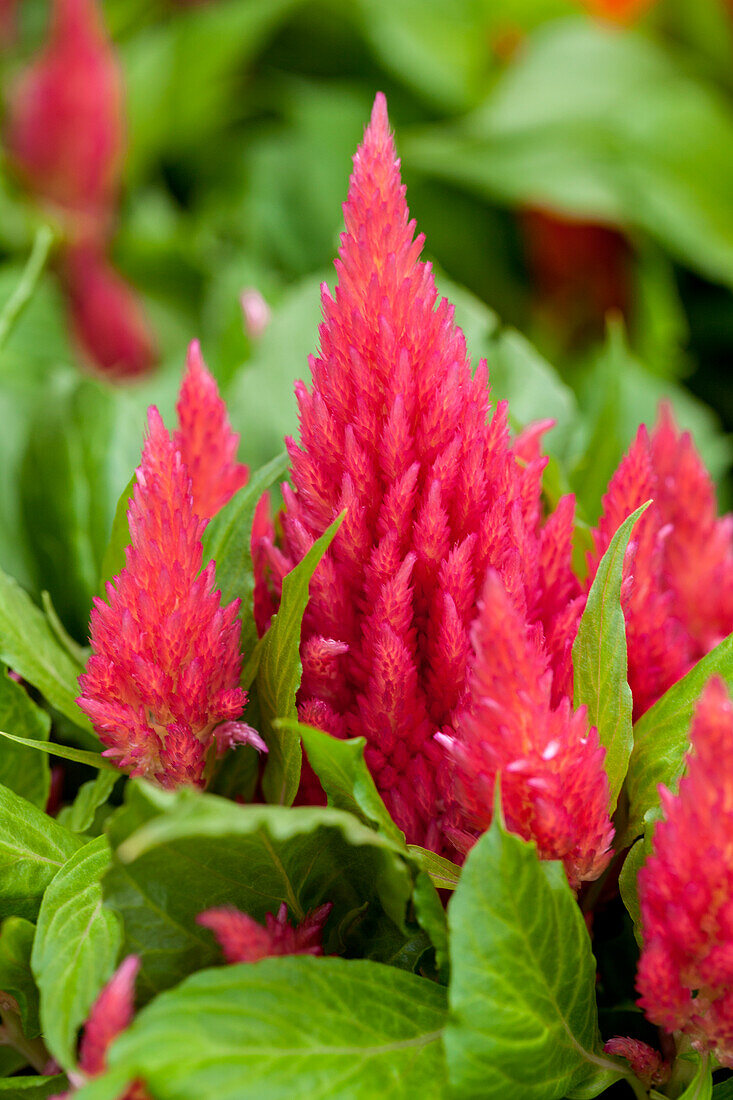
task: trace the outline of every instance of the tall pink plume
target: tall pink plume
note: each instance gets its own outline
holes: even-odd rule
[[[322,940],[323,927],[332,909],[332,903],[325,904],[307,913],[299,925],[291,925],[287,918],[287,905],[283,902],[276,917],[271,913],[266,914],[265,925],[260,924],[248,915],[234,908],[214,908],[201,913],[196,919],[199,924],[210,929],[216,937],[223,951],[227,964],[255,962],[266,957],[307,954],[317,956],[323,955]]]
[[[594,728],[589,729],[584,707],[574,713],[567,697],[552,707],[552,673],[540,626],[527,623],[520,584],[513,599],[496,570],[488,569],[480,610],[472,631],[474,652],[468,701],[455,720],[453,736],[439,735],[455,762],[454,837],[457,848],[467,848],[491,823],[497,775],[500,779],[503,815],[509,830],[536,842],[540,858],[562,860],[571,886],[576,890],[582,881],[596,879],[608,864],[613,831],[608,813],[609,787],[603,764],[604,753]]]
[[[193,341],[188,348],[186,373],[181,388],[177,405],[179,428],[174,434],[174,443],[180,452],[192,482],[194,510],[201,518],[210,519],[247,482],[249,474],[248,467],[237,462],[236,458],[240,436],[232,431],[224,401],[220,397],[215,380],[206,367],[198,341]]]
[[[190,478],[156,408],[150,407],[148,433],[128,514],[131,538],[124,569],[107,588],[107,602],[96,598],[90,628],[92,655],[80,680],[82,694],[78,701],[118,766],[168,787],[184,784],[203,785],[206,757],[238,740],[264,747],[254,731],[236,720],[245,706],[246,694],[239,686],[240,669],[238,601],[221,608],[219,592],[214,590],[214,561],[202,569],[202,533],[205,523],[194,512]]]
[[[660,787],[665,820],[657,824],[653,838],[653,852],[638,875],[639,897],[644,943],[637,978],[640,1004],[651,1021],[671,1032],[681,1030],[691,1038],[693,1047],[701,1051],[712,1050],[723,1065],[733,1068],[733,798],[733,708],[723,681],[711,679],[699,701],[691,732],[692,751],[677,796]]]
[[[440,818],[448,767],[447,755],[432,735],[448,724],[465,695],[470,629],[487,564],[501,569],[519,555],[528,617],[552,638],[552,661],[560,676],[568,657],[571,629],[558,627],[568,601],[577,594],[569,557],[573,504],[568,499],[544,525],[539,494],[544,461],[535,442],[518,461],[509,440],[504,403],[490,415],[486,363],[480,363],[473,377],[462,332],[455,326],[452,306],[438,298],[430,265],[419,261],[423,241],[409,217],[383,95],[378,94],[363,143],[355,155],[337,267],[338,283],[334,296],[323,286],[319,355],[311,359],[312,389],[297,383],[301,440],[288,442],[294,488],[284,487],[283,553],[272,556],[274,541],[262,515],[253,550],[260,563],[259,580],[269,568],[275,600],[284,565],[299,561],[330,522],[345,508],[344,524],[314,577],[302,635],[303,675],[299,698],[300,718],[338,736],[366,736],[366,759],[391,813],[412,842],[440,845]],[[317,797],[312,785],[305,785],[301,798]],[[259,611],[266,607],[261,583]]]
[[[590,558],[588,584],[592,583],[601,558],[620,522],[649,498],[654,502],[639,520],[627,552],[623,598],[627,629],[629,681],[634,699],[634,713],[637,718],[697,661],[733,630],[733,562],[732,517],[718,518],[713,483],[687,432],[679,433],[668,405],[663,405],[651,438],[643,425],[612,479],[603,502],[603,513],[594,537],[594,551]]]

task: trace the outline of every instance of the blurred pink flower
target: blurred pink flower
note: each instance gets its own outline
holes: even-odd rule
[[[245,331],[252,340],[257,340],[263,335],[270,321],[271,313],[269,306],[260,292],[254,288],[248,288],[243,291],[240,297],[240,301],[243,313]]]
[[[258,961],[265,957],[308,954],[318,956],[323,954],[321,940],[324,925],[332,908],[332,903],[325,904],[307,914],[299,925],[293,926],[287,921],[287,905],[283,902],[276,917],[267,913],[264,926],[246,914],[232,907],[214,908],[201,913],[196,919],[199,924],[210,929],[216,937],[223,951],[227,963],[233,964]]]

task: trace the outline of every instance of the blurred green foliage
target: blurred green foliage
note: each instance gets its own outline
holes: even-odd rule
[[[115,510],[139,454],[145,405],[154,400],[170,419],[187,341],[197,335],[242,434],[242,458],[256,466],[282,450],[282,436],[297,429],[292,380],[308,376],[307,354],[316,352],[320,281],[331,277],[351,162],[377,89],[387,92],[412,213],[475,357],[487,356],[495,395],[509,398],[514,424],[550,415],[558,422],[547,442],[554,459],[547,491],[576,490],[585,520],[594,521],[610,474],[641,419],[653,419],[660,396],[670,395],[681,423],[690,428],[727,501],[733,393],[726,374],[733,344],[733,11],[725,0],[659,0],[633,28],[607,25],[588,16],[579,0],[218,0],[186,5],[169,0],[103,0],[104,16],[119,51],[127,88],[128,150],[113,260],[141,293],[158,336],[162,363],[153,379],[121,389],[80,373],[52,263],[0,356],[0,563],[36,594],[46,586],[66,626],[81,639]],[[624,317],[575,316],[572,298],[594,274],[566,265],[564,298],[552,300],[533,266],[525,212],[539,209],[618,229],[620,278],[625,282]],[[41,216],[4,163],[0,176],[0,304],[16,286]],[[23,0],[17,43],[1,57],[4,89],[45,41],[48,0]],[[244,287],[257,287],[272,308],[272,320],[261,339],[247,336],[239,298]]]

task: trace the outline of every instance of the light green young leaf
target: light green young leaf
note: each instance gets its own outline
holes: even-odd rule
[[[31,748],[37,752],[81,763],[100,770],[113,772],[119,777],[119,771],[113,763],[99,752],[76,749],[68,746],[46,741],[36,741],[26,738],[15,736],[5,731],[0,730],[0,737],[17,744]]]
[[[36,927],[30,922],[20,917],[8,917],[3,923],[0,932],[0,990],[14,998],[18,1005],[24,1036],[27,1040],[37,1038],[40,1034],[38,1003],[38,990],[30,966],[30,959]]]
[[[299,652],[301,623],[308,599],[310,581],[319,563],[332,541],[343,519],[343,515],[338,517],[313,545],[303,559],[283,580],[280,608],[263,640],[262,653],[256,679],[256,686],[263,726],[263,734],[269,749],[262,786],[268,802],[291,805],[300,781],[301,756],[300,739],[297,733],[283,728],[276,730],[272,724],[275,718],[297,718],[295,699],[302,672]]]
[[[595,1000],[595,966],[588,932],[560,862],[540,862],[534,845],[504,831],[497,813],[492,826],[470,852],[448,910],[451,961],[450,1020],[444,1036],[449,1075],[454,1094],[466,1100],[504,1100],[511,1095],[525,1100],[555,1100],[570,1095],[595,1095],[625,1073],[601,1052]],[[585,1090],[592,1079],[595,1091]]]
[[[627,650],[624,618],[620,598],[624,558],[634,526],[648,506],[648,501],[626,519],[615,533],[600,563],[591,588],[572,651],[574,675],[574,706],[587,706],[589,723],[597,728],[600,742],[606,749],[604,763],[609,779],[609,812],[613,813],[626,772],[633,744],[632,713],[632,698],[627,679]]]
[[[46,806],[50,782],[50,771],[46,757],[33,749],[6,742],[0,752],[0,784],[4,785],[42,809]],[[8,728],[30,741],[48,741],[51,723],[49,715],[32,701],[22,685],[9,677],[7,669],[0,664],[0,728]]]
[[[98,808],[106,802],[121,774],[116,769],[99,771],[96,778],[85,783],[81,786],[73,803],[69,806],[64,807],[56,817],[59,822],[74,833],[85,833],[91,826]]]
[[[420,867],[429,874],[432,882],[438,889],[454,890],[460,881],[461,868],[444,857],[438,855],[429,850],[416,845],[408,845],[408,851],[417,861]]]
[[[75,1065],[75,1043],[77,1030],[84,1021],[96,997],[113,972],[122,941],[122,930],[117,914],[103,905],[101,878],[111,862],[107,837],[101,836],[90,842],[68,860],[45,892],[40,910],[31,964],[41,995],[40,1012],[45,1043],[62,1068],[69,1069]]]
[[[376,787],[364,760],[365,738],[342,740],[292,719],[276,719],[273,724],[279,729],[288,729],[301,737],[310,764],[326,792],[328,805],[352,813],[365,823],[377,828],[400,845],[404,845],[404,835],[392,820]]]
[[[439,1100],[446,1095],[445,1069],[440,1039],[445,1020],[445,992],[439,985],[401,970],[365,960],[303,957],[265,959],[260,963],[213,969],[196,974],[149,1005],[110,1050],[108,1063],[114,1072],[141,1074],[158,1100],[241,1100],[290,1100],[297,1095],[333,1100],[369,1100],[388,1093],[390,1100]]]
[[[627,789],[629,800],[629,819],[624,835],[618,840],[621,846],[628,844],[642,831],[644,818],[648,811],[659,805],[658,786],[660,782],[674,791],[684,768],[684,758],[690,746],[689,733],[695,708],[704,687],[712,675],[720,676],[726,683],[729,689],[733,689],[733,635],[730,635],[704,657],[680,680],[669,689],[636,723],[634,729],[634,746],[631,754],[627,779]]]
[[[4,787],[0,787],[0,917],[15,915],[31,919],[35,918],[45,890],[58,871],[82,844],[80,840],[35,806]]]

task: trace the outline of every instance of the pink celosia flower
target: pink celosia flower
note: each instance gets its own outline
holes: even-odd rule
[[[663,1059],[662,1055],[644,1042],[628,1037],[618,1037],[611,1039],[604,1044],[604,1051],[612,1055],[625,1058],[629,1063],[634,1074],[648,1089],[665,1084],[669,1079],[671,1072],[671,1065]]]
[[[568,558],[573,521],[572,502],[567,500],[544,527],[541,519],[540,486],[544,460],[535,441],[519,461],[509,442],[504,404],[498,406],[491,421],[485,362],[472,375],[464,339],[446,299],[439,302],[430,265],[418,261],[423,241],[409,217],[383,96],[379,94],[363,142],[354,159],[337,270],[339,282],[333,298],[324,284],[319,356],[311,360],[313,388],[297,385],[301,432],[299,445],[289,441],[294,490],[284,487],[283,554],[268,561],[275,593],[286,566],[301,559],[312,543],[344,508],[347,517],[314,577],[302,634],[303,675],[299,698],[300,718],[338,736],[366,736],[366,759],[391,813],[412,842],[437,845],[447,758],[433,733],[448,724],[465,691],[470,627],[487,564],[501,569],[519,555],[528,616],[552,638],[552,664],[566,664],[572,633],[558,625],[577,589]],[[253,550],[260,562],[272,550],[273,534],[260,528]],[[267,623],[260,598],[260,627]]]
[[[90,244],[67,247],[64,253],[61,270],[73,330],[82,351],[94,366],[111,375],[131,377],[147,373],[153,366],[157,357],[155,341],[139,300],[133,289],[110,265],[100,246]]]
[[[265,749],[254,729],[235,721],[246,703],[246,694],[239,686],[240,669],[238,601],[221,608],[219,591],[213,591],[214,561],[202,570],[202,533],[205,523],[194,513],[190,478],[156,408],[150,407],[148,434],[128,515],[132,544],[127,550],[126,565],[114,582],[107,585],[107,603],[97,597],[91,618],[90,637],[93,653],[80,680],[82,694],[78,701],[117,764],[135,775],[145,775],[168,787],[184,783],[203,785],[206,757],[238,740]]]
[[[592,582],[601,558],[620,522],[649,498],[654,502],[638,522],[627,554],[623,600],[627,626],[628,674],[634,701],[634,713],[637,718],[699,659],[733,630],[733,520],[729,517],[718,519],[713,484],[688,434],[678,432],[669,407],[664,404],[651,438],[643,425],[611,481],[603,503],[603,514],[594,535],[595,550],[590,559],[588,586]]]
[[[215,380],[205,366],[198,341],[193,341],[188,350],[186,374],[183,381],[177,405],[179,428],[174,434],[174,443],[180,452],[192,482],[194,510],[203,519],[210,519],[247,481],[249,473],[248,467],[235,461],[240,437],[232,431],[225,405],[219,394]]]
[[[44,52],[22,75],[11,95],[7,142],[11,157],[37,196],[72,218],[74,236],[99,235],[99,224],[107,222],[115,194],[124,143],[121,75],[95,0],[54,0],[50,38]]]
[[[655,825],[652,854],[638,875],[640,909],[644,941],[637,978],[641,1006],[651,1021],[669,1031],[684,1030],[698,1051],[712,1050],[723,1065],[733,1067],[733,802],[733,711],[725,685],[717,678],[709,682],[697,706],[691,732],[692,751],[676,797],[661,786],[660,791],[665,820]]]
[[[264,926],[246,914],[232,907],[214,908],[201,913],[197,918],[198,923],[210,929],[216,937],[222,949],[227,963],[233,964],[258,961],[266,957],[305,954],[320,956],[323,952],[321,940],[324,925],[332,908],[331,902],[309,912],[298,926],[289,925],[287,918],[287,905],[283,902],[276,917],[270,913],[266,914]]]
[[[474,648],[469,701],[456,718],[454,736],[438,735],[447,745],[455,764],[456,847],[465,848],[491,824],[496,778],[500,775],[503,814],[509,830],[536,842],[541,859],[562,859],[571,885],[576,890],[581,881],[596,879],[608,863],[613,832],[608,813],[608,779],[603,767],[604,749],[600,746],[595,728],[589,730],[584,707],[574,713],[566,697],[555,708],[552,703],[552,674],[540,627],[530,625],[525,617],[521,584],[515,586],[513,599],[496,571],[488,570],[482,604],[471,634]]]
[[[69,1076],[73,1084],[82,1086],[88,1078],[94,1078],[105,1072],[107,1051],[112,1042],[129,1026],[133,1018],[135,981],[140,967],[140,959],[133,954],[124,960],[99,994],[90,1011],[80,1044],[78,1071],[72,1071]],[[133,1082],[119,1100],[147,1100],[148,1095],[141,1082]],[[72,1090],[51,1100],[68,1100],[76,1090]]]

